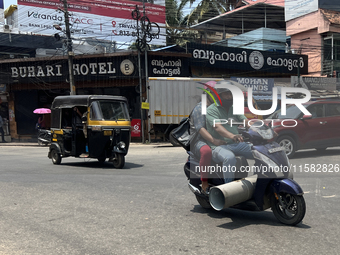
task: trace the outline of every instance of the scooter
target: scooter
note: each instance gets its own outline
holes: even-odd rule
[[[43,129],[39,129],[38,132],[38,144],[41,146],[47,146],[50,142],[51,144],[51,131],[49,130]]]
[[[289,161],[283,148],[273,141],[275,134],[272,128],[260,122],[256,122],[247,130],[242,132],[242,136],[245,142],[251,143],[251,148],[255,161],[254,165],[250,166],[244,157],[236,156],[237,163],[235,168],[230,169],[235,173],[235,181],[224,184],[222,164],[213,163],[209,169],[200,169],[199,164],[199,160],[190,152],[186,163],[184,166],[184,171],[189,181],[189,188],[194,193],[199,204],[204,208],[209,209],[213,209],[219,211],[226,208],[232,208],[255,211],[263,211],[271,207],[274,214],[279,221],[288,225],[295,225],[301,222],[304,217],[306,210],[306,206],[302,189],[297,182],[293,180],[293,175],[290,169]],[[207,171],[210,190],[208,195],[201,190],[200,170]]]

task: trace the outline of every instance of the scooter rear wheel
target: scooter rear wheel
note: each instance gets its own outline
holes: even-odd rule
[[[208,199],[206,199],[201,196],[195,195],[198,202],[203,208],[208,209],[212,209],[212,207],[209,202]]]
[[[281,222],[288,225],[295,225],[301,222],[305,215],[306,210],[306,206],[304,198],[300,195],[296,195],[285,193],[281,193],[276,195],[278,196],[277,197],[273,194],[271,198],[271,204],[273,212],[276,218]]]

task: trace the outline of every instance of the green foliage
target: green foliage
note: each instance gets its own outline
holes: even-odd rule
[[[195,41],[199,36],[199,31],[189,30],[190,26],[204,21],[219,15],[228,11],[232,10],[239,0],[201,0],[195,8],[188,15],[184,16],[183,11],[184,7],[189,3],[191,4],[195,2],[195,0],[166,0],[166,15],[167,37],[167,45],[177,44],[182,46],[186,44],[186,42]]]
[[[178,0],[166,0],[166,22],[167,30],[166,28],[167,38],[167,45],[171,45],[176,44],[182,46],[186,44],[186,42],[195,40],[197,32],[192,30],[188,29],[191,23],[188,19],[188,15],[184,16],[183,10],[185,6],[191,0],[183,0],[179,2]]]

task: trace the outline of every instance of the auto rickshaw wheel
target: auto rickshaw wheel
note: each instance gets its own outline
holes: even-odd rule
[[[113,162],[113,166],[118,169],[120,169],[124,167],[125,163],[125,159],[124,155],[120,154],[117,154],[116,152],[115,157],[112,162]]]
[[[51,152],[51,157],[53,164],[59,165],[61,162],[61,154],[56,151],[58,150],[52,149]]]

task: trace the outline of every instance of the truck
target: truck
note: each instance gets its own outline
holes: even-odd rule
[[[149,77],[149,96],[148,100],[149,104],[149,110],[150,122],[152,126],[152,130],[155,135],[155,137],[160,136],[165,140],[170,141],[175,147],[179,144],[169,135],[172,130],[177,127],[180,122],[184,117],[188,117],[194,108],[201,100],[201,96],[204,91],[198,88],[204,88],[204,84],[210,81],[215,81],[217,82],[225,79],[219,78],[183,78],[155,77]],[[255,115],[250,112],[247,106],[247,100],[245,100],[245,116],[249,119],[262,119],[262,116]],[[253,97],[253,104],[256,109],[260,109]],[[247,92],[244,92],[245,99],[247,96]]]
[[[194,108],[201,99],[202,90],[197,87],[204,88],[204,84],[210,81],[219,81],[224,79],[204,78],[183,78],[155,77],[149,77],[149,98],[148,98],[150,109],[149,107],[150,122],[152,126],[152,130],[156,137],[160,136],[165,140],[169,140],[175,147],[178,143],[172,139],[169,135],[172,130],[177,127],[180,122],[184,117],[188,117]]]

